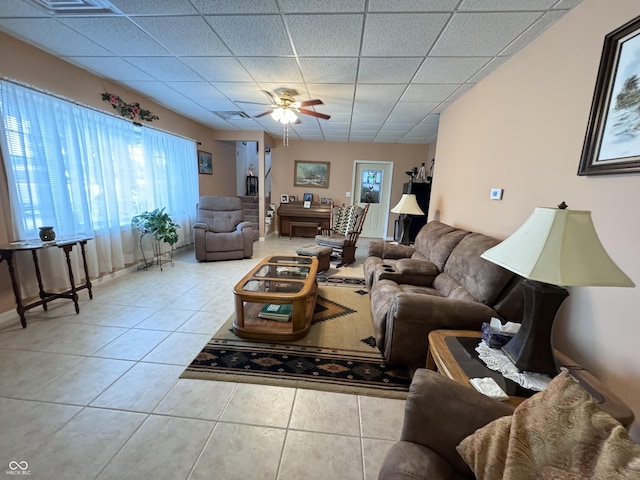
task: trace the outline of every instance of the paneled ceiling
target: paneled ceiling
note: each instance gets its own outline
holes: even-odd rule
[[[0,30],[89,71],[123,85],[167,107],[212,128],[228,130],[266,130],[277,138],[282,135],[283,127],[269,116],[251,118],[269,109],[269,101],[262,91],[286,87],[299,91],[298,100],[321,99],[325,104],[308,108],[332,116],[327,120],[301,115],[302,122],[291,127],[290,140],[404,143],[428,143],[436,140],[440,112],[578,4],[579,0],[58,0],[0,0]],[[237,112],[245,112],[250,118],[238,118]]]

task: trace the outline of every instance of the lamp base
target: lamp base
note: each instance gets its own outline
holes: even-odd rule
[[[399,243],[405,245],[409,245],[410,243],[410,235],[409,230],[412,220],[410,216],[406,214],[404,214],[404,218],[402,218],[402,226],[403,224],[401,237]]]
[[[507,355],[519,370],[544,374],[555,376],[558,372],[551,344],[551,333],[553,324],[557,311],[564,300],[569,294],[565,288],[535,281],[525,279],[523,283],[524,299],[524,314],[521,327],[511,340],[502,347],[503,352]]]

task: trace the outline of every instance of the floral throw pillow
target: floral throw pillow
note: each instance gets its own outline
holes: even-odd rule
[[[563,372],[552,380],[546,390],[531,397],[516,408],[513,415],[497,419],[464,439],[457,447],[458,452],[474,472],[478,480],[509,479],[608,479],[640,479],[640,445],[630,440],[624,427],[612,417],[599,409],[590,396],[568,372]]]

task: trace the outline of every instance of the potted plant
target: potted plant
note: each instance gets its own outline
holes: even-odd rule
[[[143,234],[140,240],[140,246],[143,254],[143,258],[145,265],[145,269],[149,265],[144,258],[144,251],[142,248],[142,237],[147,234],[153,235],[156,245],[155,257],[161,256],[160,242],[164,242],[171,246],[171,254],[173,254],[173,245],[176,244],[179,238],[177,230],[178,225],[174,223],[170,215],[165,212],[165,207],[155,209],[152,211],[146,211],[132,218],[131,224]]]

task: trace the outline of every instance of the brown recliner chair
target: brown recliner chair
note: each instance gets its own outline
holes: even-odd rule
[[[243,220],[242,201],[237,197],[202,196],[199,200],[197,207],[197,222],[193,225],[194,233],[195,256],[198,261],[213,261],[235,259],[251,258],[253,254],[253,229],[251,223]]]

